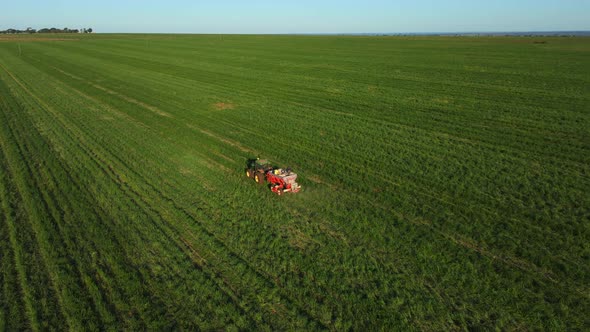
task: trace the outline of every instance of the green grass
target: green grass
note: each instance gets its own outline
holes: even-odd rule
[[[505,38],[127,35],[87,35],[61,41],[52,36],[3,38],[0,47],[0,330],[88,329],[361,330],[584,330],[590,321],[590,38],[544,38],[545,44],[534,43],[538,38]],[[257,155],[291,167],[299,174],[303,192],[279,197],[243,176],[246,159]]]

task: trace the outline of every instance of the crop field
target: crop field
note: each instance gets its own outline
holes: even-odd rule
[[[9,36],[0,38],[0,330],[76,330],[368,330],[582,330],[590,328],[590,38],[532,38],[159,35],[102,35],[78,36]],[[244,176],[245,160],[257,156],[294,169],[304,190],[296,194],[279,196]]]

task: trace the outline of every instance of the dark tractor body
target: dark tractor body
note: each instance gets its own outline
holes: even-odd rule
[[[266,181],[266,172],[271,171],[273,167],[267,160],[255,159],[251,159],[247,161],[246,176],[254,179],[257,183],[262,184]]]

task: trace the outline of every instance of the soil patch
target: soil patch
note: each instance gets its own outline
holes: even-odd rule
[[[234,109],[235,107],[235,105],[231,103],[228,103],[221,102],[214,104],[215,109],[218,110],[223,110]]]

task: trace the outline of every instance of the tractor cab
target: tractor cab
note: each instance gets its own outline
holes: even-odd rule
[[[249,159],[246,168],[255,172],[265,173],[273,169],[273,168],[269,161],[265,159]]]
[[[247,162],[246,172],[246,176],[254,179],[258,183],[263,184],[266,178],[266,173],[273,170],[273,167],[268,160],[262,159],[249,159]]]
[[[256,159],[252,164],[251,168],[252,168],[257,171],[261,171],[264,172],[264,173],[273,169],[273,167],[269,161],[265,159]]]

